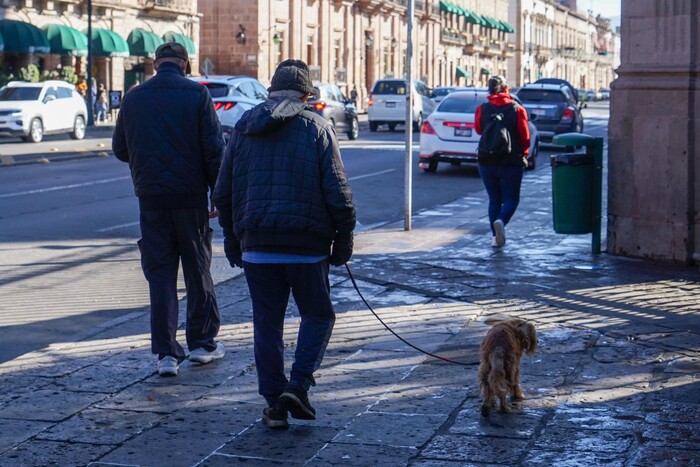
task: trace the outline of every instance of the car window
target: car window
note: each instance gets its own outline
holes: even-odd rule
[[[373,94],[382,95],[406,95],[406,83],[403,81],[380,81],[376,83],[372,92]]]
[[[433,97],[449,95],[448,94],[453,91],[451,88],[439,88],[433,90]]]
[[[57,99],[58,99],[58,95],[57,88],[55,87],[50,87],[46,89],[46,92],[44,97],[44,101],[45,101],[47,97],[52,96]]]
[[[41,92],[41,88],[37,87],[6,87],[0,91],[0,101],[29,101],[38,100],[39,96]]]
[[[441,112],[462,113],[475,113],[476,107],[488,101],[485,97],[481,98],[472,96],[460,97],[452,95],[445,98],[438,106],[437,111]]]
[[[333,95],[333,99],[340,102],[344,101],[344,98],[342,93],[338,87],[337,86],[333,86],[332,89]]]
[[[69,88],[63,87],[59,87],[57,88],[58,92],[58,98],[60,99],[64,99],[71,98],[72,96],[72,90]]]
[[[222,84],[206,82],[202,82],[200,83],[207,87],[212,98],[223,97],[227,96],[229,91],[228,92],[228,87],[226,84]]]
[[[251,82],[244,82],[240,83],[236,90],[242,94],[246,97],[253,99],[256,99],[256,96],[254,88]]]
[[[530,89],[532,90],[525,89],[521,89],[518,93],[518,97],[525,102],[549,102],[560,103],[565,101],[566,99],[565,95],[560,91],[552,91],[540,90]]]
[[[268,95],[268,92],[266,88],[261,84],[257,82],[252,82],[256,99],[260,99],[262,100],[267,99]]]

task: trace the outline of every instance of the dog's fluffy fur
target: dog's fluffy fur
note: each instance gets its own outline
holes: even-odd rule
[[[520,361],[523,354],[533,355],[537,347],[537,337],[534,325],[522,319],[509,319],[497,323],[489,330],[481,345],[481,356],[478,377],[482,398],[481,413],[483,417],[487,417],[491,407],[495,406],[495,400],[499,399],[501,412],[508,412],[510,408],[505,397],[510,394],[512,400],[523,400],[523,393],[520,386]]]

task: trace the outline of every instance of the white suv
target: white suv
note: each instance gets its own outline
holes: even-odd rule
[[[83,139],[85,135],[85,130],[87,118],[87,109],[84,99],[75,89],[73,85],[63,81],[48,81],[36,83],[14,81],[9,83],[0,90],[0,134],[16,136],[21,136],[25,141],[40,142],[45,134],[69,133],[72,139]]]
[[[228,141],[235,125],[244,112],[252,108],[267,99],[269,91],[255,78],[242,75],[238,76],[219,75],[215,76],[207,76],[191,77],[191,79],[202,84],[207,87],[211,96],[224,133],[225,140]]]
[[[398,125],[404,125],[406,118],[406,97],[407,81],[403,79],[382,79],[374,82],[368,101],[368,119],[371,132],[376,131],[379,125],[387,124],[391,132]],[[414,131],[420,131],[423,120],[434,110],[435,103],[431,98],[431,93],[428,87],[420,80],[413,80],[412,118]]]

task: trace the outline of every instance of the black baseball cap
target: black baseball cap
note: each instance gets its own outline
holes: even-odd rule
[[[182,60],[187,61],[186,75],[191,73],[191,68],[187,51],[185,47],[181,44],[177,42],[165,42],[158,47],[155,54],[155,60],[166,58],[176,58]]]

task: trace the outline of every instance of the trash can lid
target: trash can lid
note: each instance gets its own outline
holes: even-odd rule
[[[585,147],[594,146],[596,139],[595,137],[586,134],[578,133],[562,133],[564,134],[555,135],[552,142],[553,144],[563,146],[581,146]]]
[[[562,165],[576,166],[585,165],[594,165],[594,159],[593,155],[586,153],[569,153],[567,154],[559,154],[551,155],[550,160],[551,166],[554,167]]]

